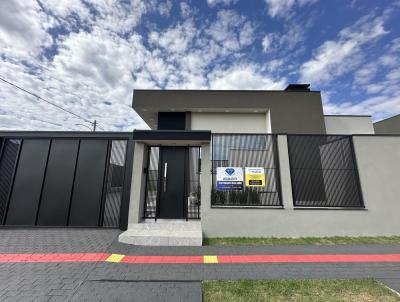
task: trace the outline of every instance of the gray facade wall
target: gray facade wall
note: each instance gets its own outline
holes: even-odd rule
[[[227,108],[232,112],[252,112],[257,109],[270,112],[271,133],[280,133],[317,134],[325,134],[325,125],[322,106],[321,95],[319,91],[223,91],[189,90],[135,90],[133,100],[133,107],[150,126],[156,123],[156,116],[151,112],[159,112],[175,110],[177,111],[206,112],[224,112]]]
[[[268,129],[269,127],[266,113],[191,113],[191,130],[203,130],[205,129],[210,130],[214,133],[259,133],[263,134],[268,133]]]
[[[323,118],[325,119],[326,134],[343,134],[347,135],[356,134],[375,134],[374,129],[372,121],[370,116],[333,116],[327,115]]]
[[[375,131],[376,134],[400,134],[400,115],[397,115],[390,118],[377,122],[373,124]]]
[[[354,145],[365,209],[350,210],[336,209],[299,209],[293,208],[287,147],[286,136],[278,136],[279,157],[284,209],[258,208],[253,209],[233,208],[211,208],[210,194],[206,194],[206,190],[202,187],[202,226],[205,237],[294,237],[317,236],[361,236],[400,235],[400,202],[398,198],[400,194],[399,178],[400,164],[400,137],[354,136]],[[203,180],[211,184],[210,169],[204,170]]]

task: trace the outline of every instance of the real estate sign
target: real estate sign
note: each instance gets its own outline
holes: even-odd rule
[[[246,186],[249,187],[265,187],[265,181],[266,177],[265,176],[265,169],[262,167],[246,167],[245,170],[245,174]]]
[[[217,175],[216,179],[217,183],[217,190],[242,190],[243,188],[244,177],[243,173],[243,169],[240,167],[217,167]]]

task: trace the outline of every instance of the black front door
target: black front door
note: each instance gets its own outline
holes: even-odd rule
[[[160,165],[161,163],[160,170],[161,174],[160,181],[159,207],[158,216],[159,218],[174,219],[185,218],[185,173],[185,160],[187,153],[187,147],[160,147]]]

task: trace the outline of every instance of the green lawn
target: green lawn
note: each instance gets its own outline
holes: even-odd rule
[[[382,236],[380,237],[314,237],[292,238],[276,238],[272,237],[266,238],[246,238],[242,237],[236,238],[207,238],[203,240],[203,245],[221,245],[225,246],[232,245],[323,245],[346,244],[400,244],[400,236],[394,236],[386,237]]]
[[[288,280],[254,281],[249,280],[239,281],[203,281],[203,300],[206,302],[221,302],[225,301],[234,302],[271,301],[278,302],[291,301],[301,302],[304,301],[322,301],[326,302],[341,301],[357,302],[362,301],[383,301],[387,302],[396,301],[400,301],[400,297],[395,293],[373,279],[364,279],[360,280]]]

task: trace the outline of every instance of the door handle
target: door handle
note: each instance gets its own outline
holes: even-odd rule
[[[163,186],[163,191],[166,192],[167,190],[167,174],[168,164],[167,161],[164,165],[164,171]]]

